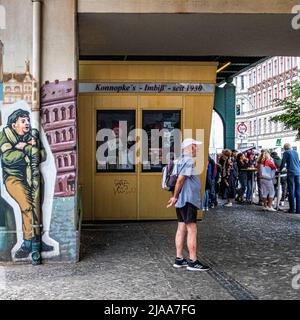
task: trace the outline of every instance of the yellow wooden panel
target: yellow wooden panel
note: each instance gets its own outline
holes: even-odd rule
[[[137,107],[137,96],[131,95],[94,95],[95,97],[95,109],[136,109]]]
[[[139,219],[154,219],[152,220],[161,219],[176,219],[176,213],[174,208],[170,209],[166,208],[167,203],[171,195],[171,193],[163,190],[161,187],[161,175],[154,175],[149,174],[145,175],[140,175],[140,192],[139,213],[138,215]]]
[[[137,179],[136,174],[97,174],[95,178],[94,207],[94,220],[137,220],[137,185],[136,181]]]
[[[164,109],[168,109],[172,110],[181,109],[183,106],[183,96],[173,96],[155,95],[147,96],[144,95],[140,96],[140,107],[143,109],[151,109],[155,110]]]
[[[82,197],[84,213],[84,219],[87,220],[93,219],[93,189],[92,164],[93,157],[92,156],[93,145],[94,139],[92,134],[93,108],[93,96],[79,96],[78,117],[78,122],[79,144],[78,150],[79,156],[79,183],[82,187]]]
[[[204,192],[205,185],[206,179],[206,172],[209,147],[211,126],[213,106],[214,102],[214,95],[207,95],[203,96],[185,96],[185,128],[192,128],[195,135],[196,129],[204,129],[204,139],[198,138],[199,139],[203,140],[204,144],[200,147],[202,151],[201,156],[203,163],[203,171],[200,177],[201,181],[202,188],[202,192]],[[194,134],[193,138],[197,138]]]
[[[175,208],[166,208],[167,203],[171,196],[171,193],[163,190],[161,187],[161,175],[154,175],[149,174],[145,175],[140,175],[140,186],[139,190],[140,194],[139,210],[138,217],[139,220],[171,220],[176,219],[176,213]],[[198,211],[198,219],[204,218],[202,212]],[[148,191],[151,190],[151,192]]]
[[[100,61],[80,61],[79,68],[79,74],[80,82],[97,82],[101,81],[112,82],[128,82],[132,81],[141,82],[190,82],[215,83],[217,63],[213,62],[133,62]]]

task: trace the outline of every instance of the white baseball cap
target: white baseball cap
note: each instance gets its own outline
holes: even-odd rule
[[[191,138],[188,138],[186,139],[182,142],[181,147],[183,149],[189,146],[194,144],[195,145],[200,145],[203,143],[200,141],[198,141]]]

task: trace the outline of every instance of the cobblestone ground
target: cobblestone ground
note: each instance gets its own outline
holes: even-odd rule
[[[175,221],[132,223],[104,224],[93,226],[83,226],[81,260],[78,264],[48,264],[36,267],[29,265],[18,265],[0,266],[0,299],[204,299],[300,299],[300,290],[292,289],[292,268],[300,264],[300,217],[283,213],[266,213],[256,206],[239,206],[232,208],[219,207],[208,212],[203,221],[198,223],[199,233],[199,258],[213,267],[211,271],[204,273],[195,273],[184,270],[173,269]]]

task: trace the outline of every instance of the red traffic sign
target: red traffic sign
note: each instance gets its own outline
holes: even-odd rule
[[[243,134],[247,133],[248,129],[247,125],[245,123],[241,123],[237,126],[237,130],[240,134],[245,135]]]

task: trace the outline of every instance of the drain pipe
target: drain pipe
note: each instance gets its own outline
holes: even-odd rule
[[[42,16],[42,8],[43,0],[32,0],[33,10],[33,39],[32,72],[32,121],[37,130],[41,133],[40,108],[40,94],[41,72],[41,38]],[[41,264],[42,229],[41,194],[40,152],[36,152],[34,162],[32,160],[31,167],[32,171],[36,169],[39,173],[38,176],[32,177],[32,192],[34,200],[33,207],[34,205],[32,216],[32,265],[37,265]],[[38,141],[37,146],[39,147],[40,143]],[[32,144],[36,143],[34,140]]]

